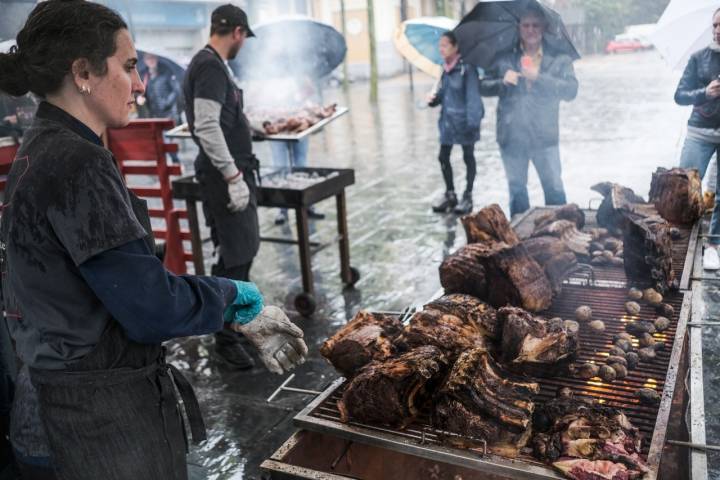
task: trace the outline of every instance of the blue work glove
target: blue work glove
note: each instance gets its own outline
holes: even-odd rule
[[[234,323],[245,324],[251,321],[261,312],[264,307],[264,300],[262,294],[254,283],[234,280],[233,281],[238,291],[232,304],[225,309],[224,314],[224,319],[226,323]]]

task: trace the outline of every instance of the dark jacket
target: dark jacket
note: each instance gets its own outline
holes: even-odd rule
[[[438,124],[440,132],[440,144],[445,145],[472,145],[480,139],[480,124],[484,114],[484,108],[479,88],[479,80],[476,67],[465,63],[461,59],[450,72],[443,72],[441,79],[441,84],[435,99],[430,106],[442,105],[440,118]]]
[[[153,118],[169,118],[177,122],[178,120],[178,102],[180,95],[180,86],[176,77],[167,68],[158,67],[158,74],[152,78],[148,70],[142,77],[146,87],[147,108],[150,114]]]
[[[675,102],[680,105],[693,105],[693,110],[687,125],[702,128],[720,128],[720,99],[708,99],[705,94],[706,87],[720,75],[720,52],[716,52],[706,47],[692,55],[679,82],[675,95]]]
[[[481,91],[484,96],[499,96],[497,119],[497,140],[500,146],[520,145],[532,148],[546,148],[559,144],[559,101],[572,101],[577,96],[578,86],[571,58],[566,55],[553,52],[548,46],[543,45],[543,56],[539,76],[529,89],[526,80],[521,78],[517,86],[509,86],[502,83],[507,70],[521,71],[521,62],[522,52],[520,48],[501,56],[491,70],[490,75],[481,81]]]

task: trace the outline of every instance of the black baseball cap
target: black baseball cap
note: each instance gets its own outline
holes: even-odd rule
[[[247,15],[241,8],[231,4],[226,4],[217,8],[212,12],[211,19],[211,23],[216,26],[242,27],[246,32],[248,37],[254,37],[255,35],[252,31],[249,26]]]

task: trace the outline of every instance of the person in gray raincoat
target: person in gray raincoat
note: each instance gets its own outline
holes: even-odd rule
[[[500,96],[497,111],[497,138],[509,187],[511,216],[524,212],[530,208],[527,186],[529,163],[533,163],[540,179],[544,193],[546,205],[561,205],[566,203],[559,147],[559,114],[561,101],[571,102],[577,95],[579,86],[570,56],[552,49],[543,38],[546,26],[546,20],[542,9],[530,6],[520,18],[519,31],[520,41],[514,50],[500,54],[491,70],[492,74],[485,77],[481,83],[482,94],[488,96]]]
[[[433,210],[438,213],[446,213],[452,211],[459,214],[469,213],[472,209],[472,194],[476,171],[476,161],[474,155],[474,145],[480,138],[480,124],[484,114],[484,107],[480,93],[478,71],[474,66],[465,63],[459,55],[456,36],[449,31],[443,34],[439,42],[440,52],[444,59],[443,72],[438,90],[429,100],[429,106],[441,105],[441,114],[438,122],[441,146],[439,156],[440,163],[446,190],[440,199],[433,204]],[[450,158],[453,145],[461,145],[463,152],[463,159],[466,166],[466,185],[462,200],[458,203],[454,185],[453,173]]]
[[[307,350],[300,331],[277,307],[265,307],[262,295],[254,284],[220,277],[178,276],[167,271],[156,256],[147,204],[127,189],[112,153],[104,147],[101,136],[107,129],[127,126],[135,97],[145,91],[137,71],[137,53],[124,20],[106,6],[82,0],[49,0],[37,4],[17,37],[17,48],[0,55],[0,90],[16,97],[31,92],[44,99],[10,169],[0,223],[0,265],[4,316],[22,371],[16,384],[11,418],[11,441],[22,467],[35,470],[33,478],[69,480],[125,479],[150,480],[187,480],[188,432],[196,443],[207,437],[194,390],[178,369],[166,362],[163,342],[174,338],[211,333],[226,328],[242,333],[257,349],[266,368],[279,374],[302,362]]]

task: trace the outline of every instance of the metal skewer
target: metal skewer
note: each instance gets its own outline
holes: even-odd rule
[[[293,373],[267,398],[266,402],[272,402],[277,395],[283,391],[316,396],[321,394],[322,392],[317,391],[313,390],[303,389],[292,387],[287,386],[295,377],[295,373]]]
[[[689,442],[670,440],[666,442],[671,445],[677,446],[681,446],[697,450],[710,451],[720,451],[720,446],[699,444]]]

